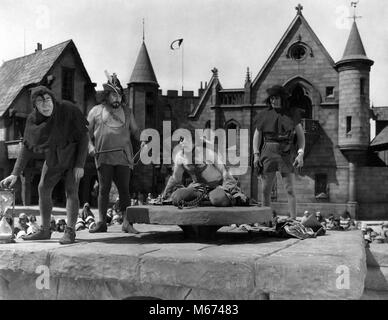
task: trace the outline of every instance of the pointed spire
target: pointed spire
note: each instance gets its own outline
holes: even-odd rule
[[[357,26],[356,21],[354,21],[352,25],[352,26],[346,46],[344,52],[343,56],[339,62],[336,63],[339,64],[343,62],[355,60],[359,61],[363,61],[367,63],[368,64],[373,65],[373,61],[368,58],[365,51]]]
[[[349,56],[360,56],[367,57],[357,26],[356,22],[354,20],[351,30],[345,49],[343,56],[343,59]]]
[[[134,83],[145,83],[157,85],[159,87],[150,58],[144,41],[143,40],[133,71],[130,79],[129,84]]]

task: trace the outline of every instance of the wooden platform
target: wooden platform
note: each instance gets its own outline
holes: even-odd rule
[[[272,210],[268,207],[251,206],[243,207],[200,207],[188,209],[180,209],[174,206],[138,206],[127,208],[125,220],[130,223],[154,224],[163,225],[179,225],[187,238],[210,238],[214,237],[216,231],[223,226],[228,226],[234,224],[250,224],[266,222],[270,221],[272,217]]]

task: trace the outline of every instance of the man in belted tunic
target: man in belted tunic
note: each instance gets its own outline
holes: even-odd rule
[[[130,180],[130,173],[134,166],[132,145],[131,140],[132,133],[138,141],[140,138],[140,131],[137,125],[132,111],[126,103],[124,93],[119,81],[114,73],[112,77],[108,75],[108,82],[103,84],[104,92],[104,98],[102,103],[93,107],[90,111],[88,116],[89,128],[89,154],[95,157],[99,183],[98,204],[99,216],[99,220],[94,229],[90,230],[91,233],[107,232],[107,212],[109,201],[109,194],[113,180],[117,187],[119,193],[120,205],[120,212],[125,213],[126,209],[130,204],[129,186]],[[123,231],[136,233],[132,226],[124,221],[123,227]]]
[[[296,199],[294,190],[295,170],[303,167],[303,160],[305,144],[304,130],[301,124],[301,117],[298,108],[289,108],[287,101],[289,95],[285,88],[279,85],[275,85],[267,90],[268,96],[266,100],[267,108],[259,113],[255,120],[256,127],[253,140],[254,160],[254,167],[257,168],[262,180],[262,202],[263,206],[270,206],[270,197],[277,170],[281,173],[288,200],[290,214],[292,219],[296,219]],[[298,149],[295,154],[294,141],[296,137]]]

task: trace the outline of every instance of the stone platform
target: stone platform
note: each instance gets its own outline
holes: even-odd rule
[[[178,226],[134,225],[141,233],[136,235],[120,233],[121,225],[109,227],[108,233],[90,234],[86,231],[77,232],[77,243],[70,245],[60,246],[57,240],[63,235],[55,232],[51,240],[30,242],[19,240],[14,244],[0,244],[0,299],[122,299],[132,297],[150,297],[164,299],[326,299],[360,299],[364,290],[366,271],[366,258],[361,231],[340,232],[330,231],[325,236],[306,240],[267,238],[228,227],[220,228],[214,240],[194,242],[185,240]],[[36,282],[41,283],[41,274],[35,272],[46,265],[49,272],[49,288],[37,289]],[[338,286],[343,269],[350,276],[343,286]]]
[[[208,206],[185,209],[180,209],[174,206],[161,206],[152,205],[148,206],[140,206],[128,207],[126,211],[126,216],[129,223],[139,223],[163,225],[177,225],[183,230],[185,238],[204,239],[213,239],[217,230],[224,226],[245,224],[265,223],[271,220],[272,216],[272,209],[269,207],[249,206],[239,207],[214,207]]]

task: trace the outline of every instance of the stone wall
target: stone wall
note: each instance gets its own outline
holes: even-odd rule
[[[357,170],[357,197],[359,205],[359,212],[360,218],[371,219],[388,219],[388,167],[359,167]]]

